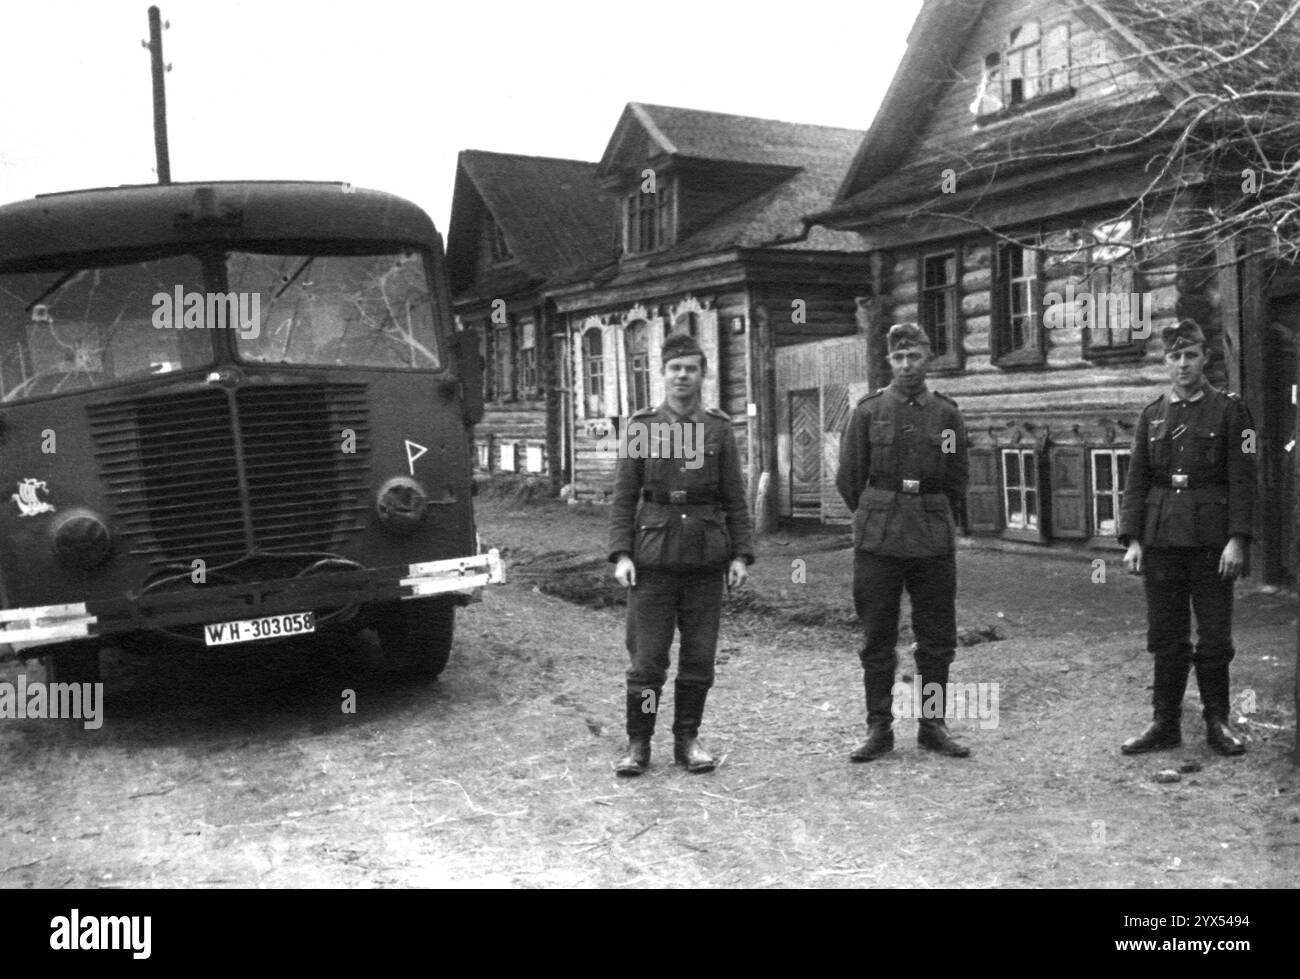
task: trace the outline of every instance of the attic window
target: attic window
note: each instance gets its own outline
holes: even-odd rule
[[[979,87],[970,108],[978,122],[984,122],[1067,98],[1072,96],[1070,60],[1070,22],[1056,23],[1045,32],[1040,32],[1038,20],[1031,20],[1009,31],[1005,47],[985,56]]]
[[[671,177],[661,177],[652,191],[643,190],[640,186],[624,198],[623,214],[624,236],[624,251],[628,254],[644,253],[667,247],[675,242],[676,231],[675,179]]]
[[[489,245],[491,261],[495,264],[510,260],[513,256],[502,230],[498,223],[489,215],[487,221],[487,234]]]

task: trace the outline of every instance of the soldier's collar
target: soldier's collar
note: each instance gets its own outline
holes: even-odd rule
[[[886,388],[895,400],[900,403],[906,404],[914,401],[923,406],[928,405],[933,395],[926,386],[922,385],[920,391],[913,396],[908,395],[892,383]]]
[[[1176,391],[1171,388],[1168,397],[1171,404],[1175,404],[1184,402],[1191,403],[1195,403],[1201,400],[1205,395],[1207,387],[1203,384],[1191,398],[1183,398],[1178,395]]]
[[[703,407],[702,402],[697,404],[693,412],[688,415],[681,415],[672,408],[667,399],[665,399],[656,410],[664,413],[672,419],[687,421],[698,423],[705,423],[707,416]]]

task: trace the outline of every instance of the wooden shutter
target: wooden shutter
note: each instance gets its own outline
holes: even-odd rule
[[[998,474],[997,449],[972,446],[969,450],[969,478],[966,501],[967,531],[971,533],[994,532],[1001,528],[1000,496],[1000,485]]]
[[[1085,474],[1085,450],[1078,446],[1056,446],[1049,449],[1050,465],[1048,476],[1051,488],[1051,532],[1053,537],[1060,539],[1085,539],[1088,535],[1087,506]]]

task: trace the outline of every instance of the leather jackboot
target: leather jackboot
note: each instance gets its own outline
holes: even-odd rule
[[[1229,669],[1228,665],[1203,666],[1198,664],[1196,668],[1197,681],[1203,704],[1203,713],[1206,725],[1206,740],[1209,747],[1218,753],[1227,756],[1235,756],[1245,753],[1246,747],[1245,743],[1230,726],[1228,719],[1230,711],[1230,686]]]
[[[698,730],[701,723],[709,688],[704,686],[677,682],[674,689],[675,713],[673,729],[674,739],[674,761],[694,774],[715,770],[716,761],[698,742]]]
[[[929,695],[931,682],[938,684],[940,693],[938,717],[922,717],[918,719],[918,745],[922,748],[950,757],[959,758],[969,757],[971,753],[969,748],[952,737],[946,726],[945,720],[948,700],[949,667],[945,664],[937,666],[931,665],[924,673],[919,666],[914,682],[923,683],[922,704],[927,707],[934,702]]]
[[[1182,744],[1181,731],[1182,704],[1190,667],[1189,662],[1156,658],[1154,666],[1153,693],[1153,722],[1139,735],[1125,741],[1121,747],[1121,753],[1130,755],[1175,748]]]
[[[892,673],[878,677],[864,675],[864,684],[867,713],[868,737],[851,752],[850,759],[854,762],[870,762],[893,750],[894,746],[892,700],[892,689],[893,677]]]
[[[660,694],[660,690],[653,688],[627,690],[626,699],[626,718],[629,741],[625,755],[615,764],[615,773],[621,777],[639,776],[647,770],[650,762],[651,746]]]

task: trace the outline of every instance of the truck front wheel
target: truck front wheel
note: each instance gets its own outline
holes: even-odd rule
[[[397,671],[429,680],[436,678],[444,669],[450,657],[454,634],[455,604],[444,598],[423,598],[390,603],[378,610],[375,625],[387,662]]]

